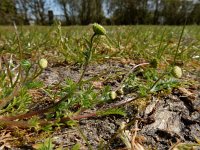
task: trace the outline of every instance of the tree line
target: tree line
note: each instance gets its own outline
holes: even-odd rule
[[[62,15],[58,16],[54,15],[54,13],[51,9],[47,0],[0,0],[0,23],[5,25],[14,23],[27,25],[33,22],[36,24],[41,25],[53,24],[57,20],[61,21],[63,25],[73,25],[75,24],[86,25],[90,23],[97,22],[102,24],[113,25],[120,25],[143,24],[159,24],[178,25],[187,23],[188,24],[200,24],[200,0],[195,2],[191,0],[54,0],[55,7],[59,7]]]

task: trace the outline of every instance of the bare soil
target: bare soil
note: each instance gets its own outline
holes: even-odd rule
[[[123,106],[127,112],[127,116],[125,117],[114,115],[103,117],[88,118],[80,120],[80,127],[93,149],[97,149],[102,141],[107,147],[103,147],[102,149],[126,149],[126,146],[116,133],[122,122],[128,123],[133,122],[133,123],[125,129],[132,134],[135,127],[134,121],[138,119],[138,125],[139,131],[137,131],[137,138],[139,143],[146,149],[168,150],[175,144],[179,142],[196,142],[195,138],[200,139],[200,85],[189,85],[188,88],[176,88],[169,91],[161,91],[155,94],[153,94],[144,99],[139,99],[126,104]],[[113,75],[113,78],[105,81],[102,85],[111,85],[114,90],[117,87],[125,74],[127,73],[134,64],[139,62],[117,60],[108,61],[90,65],[85,76],[87,78],[94,76],[106,71]],[[74,65],[68,65],[66,63],[53,65],[45,70],[40,79],[44,81],[46,85],[52,85],[63,81],[67,77],[71,78],[75,81],[77,81],[80,75],[80,66]],[[60,129],[57,129],[53,132],[46,135],[52,137],[54,141],[53,143],[58,147],[61,145],[65,148],[71,148],[74,144],[79,143],[81,144],[81,149],[88,149],[87,143],[81,136],[77,128],[71,128],[63,125]],[[32,147],[35,143],[43,141],[37,136],[42,134],[45,137],[44,133],[36,133],[31,135],[32,131],[29,131],[29,138],[18,138],[20,135],[13,135],[18,139],[23,141],[19,149],[33,149]],[[35,100],[35,104],[31,109],[38,109],[48,104],[52,103],[49,99],[42,94],[42,91],[36,91],[40,94],[36,94]],[[129,91],[115,101],[108,105],[129,99],[133,95],[134,97],[134,91]],[[195,75],[191,76],[191,80],[200,81],[199,72],[197,68]],[[98,109],[97,107],[83,113],[92,112]],[[180,81],[185,80],[189,74],[186,75]],[[116,76],[116,72],[121,72],[121,75]],[[109,75],[105,75],[101,78],[105,78]]]

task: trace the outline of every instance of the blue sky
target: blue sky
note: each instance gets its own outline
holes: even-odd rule
[[[46,0],[46,2],[50,10],[53,10],[55,16],[56,15],[63,15],[61,8],[57,5],[59,4],[56,4],[55,0]],[[106,7],[107,6],[103,5],[104,12],[106,16],[110,16],[106,13]]]
[[[56,15],[61,15],[62,14],[62,10],[61,9],[55,2],[55,0],[46,0],[47,4],[49,8],[49,9],[53,10],[55,16]]]

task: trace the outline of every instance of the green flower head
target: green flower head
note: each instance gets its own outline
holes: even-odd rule
[[[48,64],[48,61],[46,59],[42,58],[41,60],[40,58],[39,65],[42,69],[43,69],[47,68]]]
[[[94,23],[93,26],[93,30],[96,35],[105,35],[106,33],[106,31],[104,27],[96,23]]]
[[[115,91],[111,91],[109,94],[110,98],[113,100],[117,98],[117,93]]]
[[[177,78],[181,78],[182,76],[182,69],[178,66],[174,66],[172,71],[172,75]]]

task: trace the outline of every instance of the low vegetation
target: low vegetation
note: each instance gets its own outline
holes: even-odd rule
[[[83,145],[78,142],[69,146],[57,145],[53,144],[55,139],[53,133],[64,128],[75,128],[85,142],[87,148],[93,149],[84,132],[79,123],[80,120],[102,118],[106,116],[115,116],[120,118],[127,117],[128,111],[125,106],[128,105],[133,105],[138,108],[138,113],[146,107],[150,99],[161,94],[168,95],[174,89],[181,88],[187,90],[188,87],[199,84],[200,34],[200,28],[196,26],[179,27],[175,26],[117,26],[103,27],[99,24],[95,24],[87,26],[79,26],[63,27],[58,23],[51,27],[42,27],[38,26],[28,27],[0,27],[0,51],[1,55],[0,60],[0,124],[2,129],[0,141],[2,148],[23,147],[27,145],[35,149],[82,149]],[[137,125],[140,120],[136,118],[125,124],[121,123],[119,128],[107,142],[103,140],[96,146],[100,149],[108,149],[109,145],[114,138],[118,136],[125,145],[123,147],[138,149],[144,147],[136,141],[137,131],[134,132],[132,140],[127,139],[126,129]],[[60,72],[68,72],[63,77],[59,76],[57,80],[50,72],[55,72],[54,68],[59,68]],[[173,146],[174,149],[180,149],[189,144],[184,142]],[[197,137],[196,142],[190,143],[190,147],[199,145],[200,143]],[[52,77],[51,81],[45,79]],[[44,141],[41,139],[49,137]],[[75,72],[70,74],[70,70]],[[22,138],[26,135],[26,139]],[[69,70],[63,70],[69,68]]]

